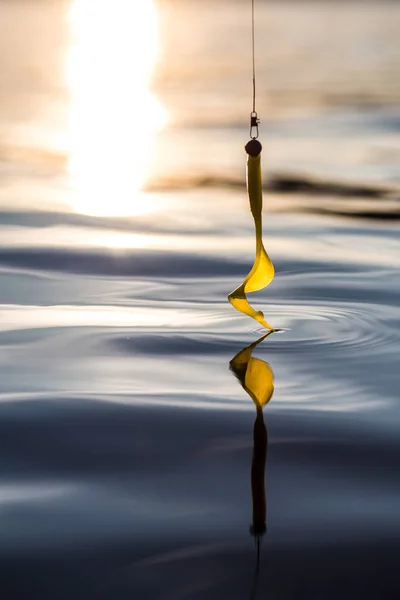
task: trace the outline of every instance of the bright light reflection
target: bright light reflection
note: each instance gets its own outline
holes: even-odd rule
[[[164,111],[154,95],[149,90],[149,82],[157,55],[158,47],[156,11],[152,0],[74,0],[70,10],[71,44],[67,60],[67,80],[71,95],[71,103],[68,142],[70,157],[68,167],[73,192],[71,203],[78,212],[100,216],[117,216],[150,213],[154,208],[149,197],[140,191],[148,176],[155,133],[162,127],[165,121]]]

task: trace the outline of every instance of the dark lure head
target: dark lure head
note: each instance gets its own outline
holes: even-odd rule
[[[256,139],[252,139],[246,144],[245,149],[247,154],[253,157],[257,157],[261,152],[262,150],[262,146],[260,142]]]

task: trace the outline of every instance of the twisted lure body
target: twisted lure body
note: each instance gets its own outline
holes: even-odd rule
[[[236,288],[228,297],[229,302],[239,311],[251,317],[257,321],[267,329],[273,331],[274,329],[266,321],[262,312],[252,308],[247,299],[246,293],[258,291],[266,287],[272,280],[274,276],[274,267],[264,247],[262,239],[262,208],[263,204],[262,191],[261,156],[261,152],[262,146],[256,139],[252,139],[246,146],[246,150],[248,154],[247,163],[247,188],[249,199],[251,212],[253,217],[255,226],[256,248],[256,254],[253,266],[241,285]]]

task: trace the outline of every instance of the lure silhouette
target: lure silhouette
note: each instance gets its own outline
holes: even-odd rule
[[[252,524],[250,530],[256,541],[257,551],[257,560],[250,598],[253,600],[256,596],[259,573],[260,557],[260,547],[261,539],[266,531],[266,508],[265,471],[266,467],[268,440],[267,430],[263,418],[263,408],[270,400],[274,391],[274,385],[273,372],[269,364],[260,359],[251,357],[255,347],[273,332],[271,331],[266,334],[249,346],[238,352],[230,362],[230,369],[235,375],[244,389],[252,399],[256,407],[256,417],[253,430],[253,451],[251,471],[252,509]]]
[[[274,267],[264,247],[262,239],[262,207],[263,203],[262,192],[261,153],[262,147],[260,141],[253,139],[248,142],[245,148],[248,155],[247,162],[247,188],[249,199],[251,212],[254,219],[256,242],[256,254],[253,266],[241,285],[228,295],[228,301],[239,311],[253,318],[266,328],[274,332],[274,330],[266,321],[262,311],[256,311],[249,303],[246,296],[247,293],[258,291],[266,287],[271,282],[274,277]]]

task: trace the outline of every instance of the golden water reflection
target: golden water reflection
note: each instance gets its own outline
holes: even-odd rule
[[[70,107],[68,141],[68,172],[71,189],[71,206],[78,212],[100,216],[113,216],[134,215],[151,212],[154,208],[151,198],[144,194],[141,190],[149,174],[155,135],[165,124],[165,112],[149,86],[158,51],[157,15],[153,0],[133,1],[129,0],[73,0],[69,13],[70,44],[66,66],[67,83],[70,94]]]

